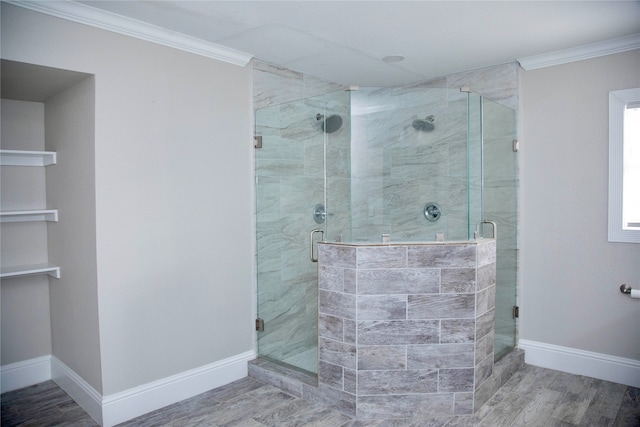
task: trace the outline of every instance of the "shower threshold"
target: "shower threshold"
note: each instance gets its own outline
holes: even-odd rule
[[[248,376],[261,382],[275,386],[285,392],[295,396],[303,398],[310,393],[310,389],[305,392],[305,388],[313,388],[317,390],[318,386],[317,374],[289,365],[283,363],[279,363],[263,357],[260,357],[248,362]]]
[[[353,409],[347,401],[338,400],[336,395],[331,393],[332,389],[327,387],[318,386],[317,375],[307,371],[259,357],[248,363],[248,373],[249,377],[274,386],[291,395],[322,404],[340,411],[352,417]],[[485,395],[483,401],[488,401],[493,394],[524,365],[524,350],[515,348],[495,363],[492,376],[492,386],[484,390]]]

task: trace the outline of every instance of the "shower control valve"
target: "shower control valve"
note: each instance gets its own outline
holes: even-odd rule
[[[313,213],[313,217],[315,222],[319,224],[321,224],[325,222],[326,216],[331,215],[333,214],[331,214],[326,212],[325,207],[322,203],[318,203],[314,208]]]
[[[427,220],[431,222],[434,222],[441,218],[442,212],[442,211],[440,207],[437,203],[432,202],[425,204],[424,211],[424,215]]]

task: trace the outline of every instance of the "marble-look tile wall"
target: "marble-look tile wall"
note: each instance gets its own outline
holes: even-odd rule
[[[468,191],[467,178],[467,94],[444,88],[412,87],[408,88],[361,89],[352,95],[354,103],[352,125],[352,177],[353,183],[352,242],[379,242],[383,233],[389,233],[393,241],[434,241],[436,233],[444,233],[447,240],[467,240]],[[437,202],[444,213],[437,222],[428,222],[423,213],[424,207],[429,202]],[[435,129],[429,133],[413,129],[412,122],[430,115],[435,117]]]
[[[444,233],[447,240],[459,240],[471,238],[477,222],[482,218],[482,174],[480,169],[482,133],[494,126],[501,131],[508,122],[512,140],[515,130],[515,115],[495,114],[490,122],[482,122],[480,94],[495,100],[506,110],[505,106],[515,110],[518,104],[517,89],[517,67],[514,63],[432,79],[415,85],[397,88],[364,88],[352,93],[352,242],[379,242],[383,233],[388,233],[394,241],[433,241],[436,233]],[[424,218],[423,209],[427,202],[437,202],[441,207],[444,215],[437,222],[431,223]],[[411,126],[414,119],[423,119],[430,115],[435,117],[435,130],[421,133]],[[464,85],[476,93],[469,95],[459,91]],[[501,116],[505,123],[497,122]],[[468,146],[469,136],[473,142]]]
[[[283,104],[346,89],[345,86],[326,81],[307,74],[305,74],[257,60],[253,60],[253,87],[254,109],[257,110],[270,106]]]
[[[474,393],[493,375],[493,345],[495,305],[495,240],[442,244],[357,246],[330,244],[319,244],[319,357],[318,390],[325,402],[332,402],[343,411],[359,418],[403,418],[407,417],[470,414],[478,407]]]

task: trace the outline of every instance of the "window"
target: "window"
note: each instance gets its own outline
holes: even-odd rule
[[[609,217],[608,240],[612,242],[619,242],[640,243],[640,88],[635,88],[610,92],[609,101]]]

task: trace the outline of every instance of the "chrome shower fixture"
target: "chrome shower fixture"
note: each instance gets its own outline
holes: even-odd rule
[[[439,220],[442,214],[442,209],[436,202],[430,202],[425,205],[423,212],[426,219],[430,222],[434,222]]]
[[[343,121],[341,116],[336,114],[330,116],[326,118],[323,114],[318,113],[316,116],[316,120],[322,120],[321,126],[322,130],[326,133],[332,133],[336,131],[342,127]]]
[[[414,128],[419,131],[423,131],[427,132],[432,131],[435,129],[434,120],[435,122],[435,116],[433,115],[429,115],[424,119],[420,119],[414,120],[412,124],[413,128]]]

